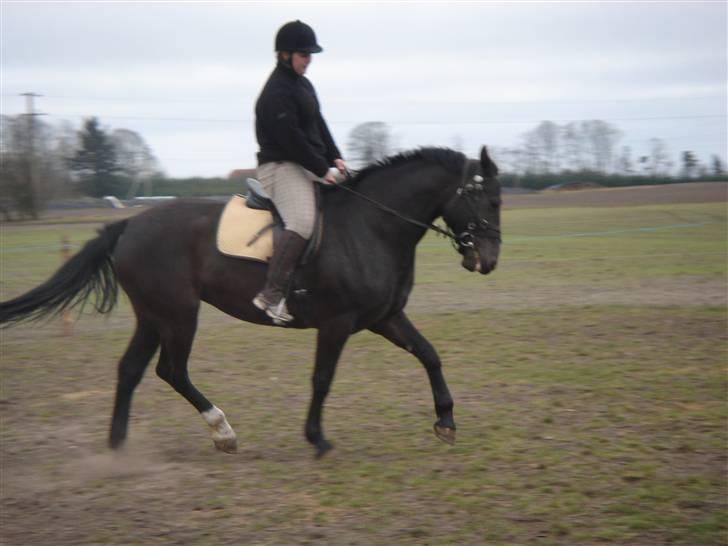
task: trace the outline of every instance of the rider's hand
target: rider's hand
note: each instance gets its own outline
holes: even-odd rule
[[[337,182],[335,175],[331,172],[329,172],[323,177],[323,181],[328,184],[336,184]]]
[[[344,160],[339,158],[334,160],[334,164],[337,169],[342,175],[346,176],[346,175],[348,171],[345,163]]]

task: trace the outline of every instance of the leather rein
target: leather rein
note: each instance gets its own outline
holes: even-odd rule
[[[368,202],[381,210],[393,215],[406,222],[419,227],[431,230],[445,237],[450,239],[457,251],[462,254],[475,247],[475,239],[477,234],[496,239],[501,243],[501,230],[491,225],[485,218],[479,218],[474,203],[473,192],[483,192],[483,177],[477,174],[473,176],[473,182],[468,182],[468,159],[466,158],[463,165],[463,175],[460,183],[456,191],[457,198],[463,198],[473,216],[472,220],[467,225],[466,230],[457,235],[449,227],[445,229],[432,223],[425,223],[409,217],[343,184],[333,186],[351,193]],[[354,179],[348,169],[346,173],[347,180]]]

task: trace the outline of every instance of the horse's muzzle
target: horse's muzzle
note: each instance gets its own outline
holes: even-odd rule
[[[496,268],[497,260],[483,259],[478,251],[474,249],[470,249],[463,255],[462,266],[467,270],[471,272],[478,272],[482,274],[487,274],[491,272]]]

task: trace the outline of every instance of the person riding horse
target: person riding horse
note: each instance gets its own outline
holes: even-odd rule
[[[408,319],[405,308],[415,283],[416,246],[430,230],[450,238],[466,270],[484,275],[496,269],[501,246],[501,193],[497,168],[483,146],[479,160],[470,159],[458,151],[440,148],[421,148],[384,159],[358,172],[351,182],[337,187],[357,192],[354,199],[347,190],[321,193],[321,210],[326,219],[321,228],[321,248],[296,274],[305,296],[294,291],[288,303],[296,317],[285,327],[317,329],[311,398],[304,431],[319,458],[333,448],[323,432],[322,413],[344,345],[352,335],[367,329],[415,356],[427,371],[437,418],[433,429],[438,438],[452,444],[455,440],[454,402],[443,375],[443,365],[435,349]],[[237,449],[237,438],[223,411],[212,403],[193,383],[188,372],[189,357],[198,325],[200,306],[203,301],[233,317],[256,324],[274,326],[273,320],[251,303],[265,281],[268,267],[256,260],[243,260],[227,256],[217,248],[217,228],[225,203],[207,199],[178,199],[152,207],[134,216],[105,226],[44,283],[0,305],[0,327],[43,319],[87,303],[103,314],[114,309],[120,287],[128,296],[136,318],[135,331],[120,362],[108,445],[118,450],[126,441],[133,394],[153,356],[159,352],[156,374],[195,407],[210,428],[216,448],[231,453]],[[445,229],[433,223],[439,216],[445,221]],[[372,384],[364,388],[377,388],[379,377],[374,375]]]
[[[427,371],[437,419],[433,426],[436,437],[452,445],[456,436],[453,399],[444,377],[442,362],[433,346],[411,322],[404,311],[415,282],[416,247],[430,229],[452,240],[466,270],[485,275],[497,268],[501,243],[501,192],[497,168],[483,145],[478,160],[447,148],[421,148],[386,158],[359,171],[349,183],[336,186],[343,191],[322,192],[321,248],[295,275],[303,291],[294,291],[288,303],[297,317],[287,324],[273,317],[286,317],[285,291],[311,228],[314,180],[332,182],[329,165],[346,168],[324,122],[311,84],[302,76],[313,52],[321,50],[310,27],[298,21],[282,27],[277,44],[280,60],[260,98],[256,123],[261,144],[259,172],[287,226],[269,267],[258,261],[230,258],[218,249],[216,234],[224,204],[214,200],[178,199],[106,225],[44,283],[0,305],[0,327],[40,320],[89,302],[102,314],[113,310],[121,287],[129,298],[136,320],[135,331],[120,361],[108,445],[117,450],[126,442],[133,394],[155,354],[159,354],[155,372],[197,410],[210,428],[216,449],[231,453],[237,451],[237,437],[222,410],[211,402],[193,383],[187,370],[202,301],[233,317],[256,324],[317,329],[314,367],[311,379],[312,393],[304,428],[305,436],[320,458],[334,447],[324,434],[322,412],[345,344],[352,335],[367,329],[415,356]],[[445,229],[432,223],[441,216]],[[253,300],[266,307],[262,312]]]
[[[323,117],[314,87],[304,75],[312,59],[311,55],[323,51],[312,28],[299,20],[284,24],[275,37],[277,64],[257,100],[255,127],[259,146],[257,176],[262,186],[270,196],[285,224],[285,228],[276,242],[267,273],[265,287],[253,300],[253,304],[279,324],[290,322],[293,318],[286,306],[285,298],[290,278],[313,232],[316,210],[314,182],[336,183],[336,177],[330,170],[333,165],[342,175],[346,173],[346,166]]]

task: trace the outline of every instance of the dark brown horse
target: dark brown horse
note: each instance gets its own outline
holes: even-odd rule
[[[500,186],[496,179],[497,169],[483,147],[479,162],[447,149],[425,148],[391,157],[362,171],[345,186],[359,196],[341,188],[328,190],[322,195],[323,231],[319,252],[298,269],[288,305],[297,319],[287,327],[318,329],[312,396],[304,433],[320,456],[333,447],[324,437],[321,422],[322,409],[342,350],[349,336],[367,328],[416,356],[426,369],[432,389],[436,414],[435,432],[443,441],[454,442],[453,400],[444,379],[436,351],[403,313],[414,282],[415,249],[433,220],[442,216],[467,269],[485,274],[495,269],[500,249]],[[115,304],[119,283],[130,298],[137,320],[135,332],[118,366],[118,380],[110,436],[111,448],[119,448],[126,439],[132,394],[154,354],[161,348],[156,372],[203,415],[218,449],[229,452],[237,450],[236,436],[222,412],[194,387],[188,375],[188,358],[197,326],[199,304],[203,300],[235,318],[271,326],[270,319],[250,303],[265,282],[266,264],[227,257],[216,250],[215,235],[223,204],[207,200],[176,200],[106,226],[45,283],[17,298],[0,304],[0,325],[39,319],[92,299],[98,312],[109,312]]]

